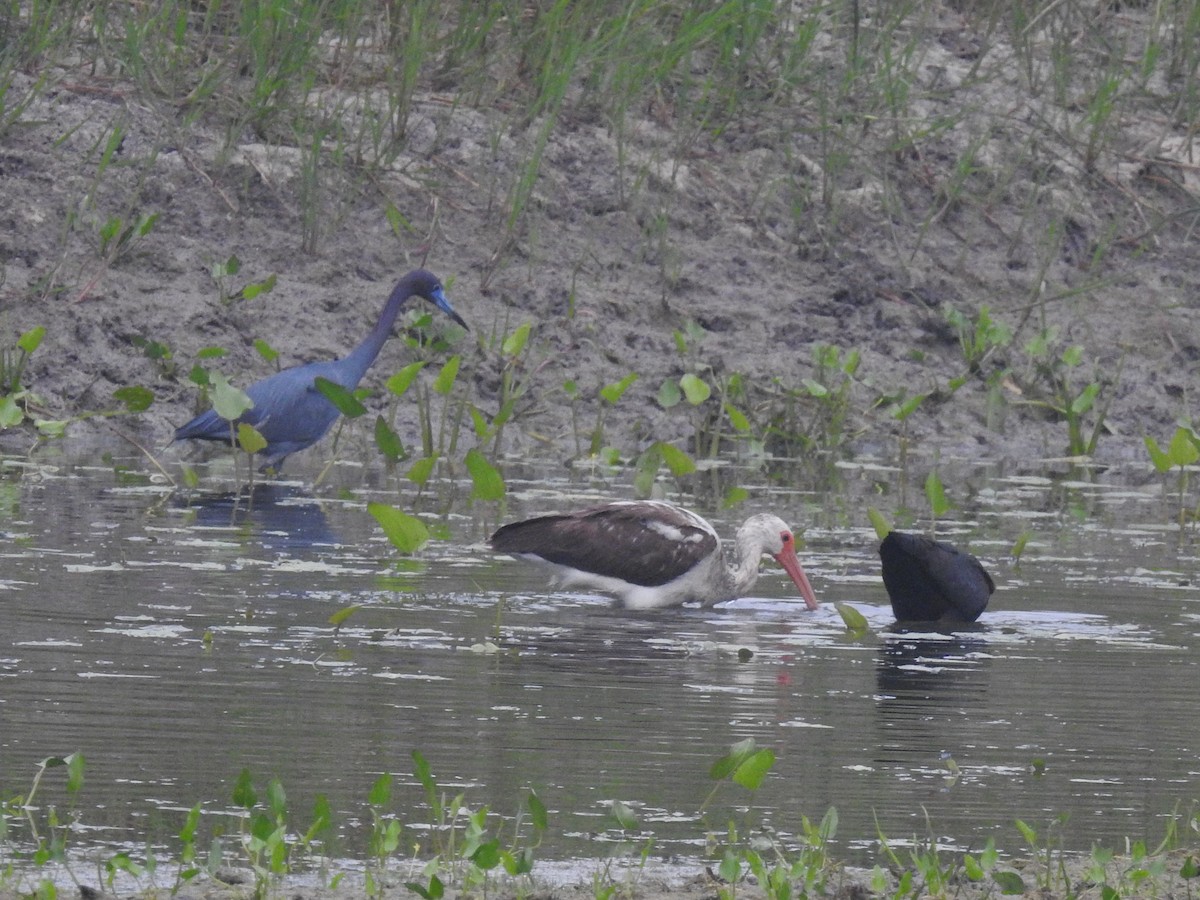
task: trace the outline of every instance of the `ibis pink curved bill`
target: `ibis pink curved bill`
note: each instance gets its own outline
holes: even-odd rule
[[[776,559],[795,584],[810,611],[818,607],[816,596],[796,554],[794,534],[784,521],[770,513],[749,517],[735,535],[732,564],[727,563],[719,537],[712,525],[694,512],[666,503],[651,501],[618,501],[569,513],[544,515],[502,526],[490,539],[491,549],[548,566],[563,586],[592,589],[616,595],[628,609],[652,609],[693,602],[709,605],[743,596],[757,581],[761,556],[768,555]]]

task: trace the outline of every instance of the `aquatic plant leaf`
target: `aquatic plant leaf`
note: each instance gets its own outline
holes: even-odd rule
[[[722,508],[729,509],[740,504],[749,498],[750,494],[746,488],[738,486],[731,486],[725,493],[722,499]]]
[[[819,843],[825,843],[833,839],[837,833],[839,822],[839,815],[835,806],[830,806],[823,817],[818,828],[817,834],[819,838]]]
[[[432,386],[434,391],[443,396],[448,395],[453,388],[461,365],[461,355],[451,356],[442,367]]]
[[[316,796],[313,807],[312,822],[304,837],[304,843],[308,844],[318,837],[330,831],[332,827],[333,817],[332,807],[326,795],[322,793]]]
[[[1101,388],[1100,383],[1094,382],[1087,385],[1083,390],[1072,402],[1070,408],[1071,413],[1075,415],[1081,415],[1089,411],[1092,407]]]
[[[1000,870],[992,873],[992,878],[1000,888],[1003,895],[1023,895],[1026,891],[1026,887],[1024,882],[1020,875],[1014,871]]]
[[[414,750],[410,753],[414,763],[414,775],[422,786],[431,807],[435,808],[435,812],[441,809],[437,799],[437,785],[427,760],[419,750]]]
[[[659,405],[665,409],[670,409],[677,405],[682,401],[683,397],[682,393],[677,383],[673,380],[668,379],[663,382],[660,388],[656,399]]]
[[[268,785],[266,797],[268,810],[277,820],[286,817],[286,794],[281,781],[277,778],[273,778]]]
[[[235,805],[248,810],[252,808],[257,804],[258,798],[253,786],[249,768],[243,768],[240,773],[235,783],[232,799]]]
[[[406,882],[405,885],[409,890],[417,894],[425,900],[440,900],[444,895],[444,886],[442,882],[436,874],[431,874],[428,887],[422,885],[416,882]]]
[[[1190,879],[1200,877],[1200,863],[1197,862],[1197,858],[1189,855],[1182,865],[1179,873],[1181,878]]]
[[[505,495],[506,491],[505,482],[499,472],[482,453],[473,448],[466,453],[465,464],[473,482],[472,496],[477,499],[489,501],[501,500]]]
[[[341,385],[323,377],[317,377],[314,382],[315,388],[332,403],[346,418],[356,418],[366,413],[366,407],[355,397],[354,393]]]
[[[633,481],[636,495],[640,497],[651,497],[658,471],[663,461],[663,442],[656,442],[645,449],[634,463],[634,477]]]
[[[898,403],[894,408],[892,412],[892,417],[898,421],[904,421],[915,412],[926,398],[927,394],[916,394],[902,403]]]
[[[415,484],[422,486],[427,483],[432,475],[438,457],[436,455],[428,457],[424,457],[416,461],[410,469],[406,477]]]
[[[268,343],[262,339],[256,339],[253,345],[255,349],[264,360],[269,363],[273,363],[279,358],[279,353]]]
[[[693,406],[697,406],[708,400],[712,393],[711,388],[704,380],[692,373],[686,373],[680,378],[679,383],[688,402]]]
[[[533,848],[527,847],[515,853],[501,851],[501,858],[506,872],[511,876],[523,875],[531,872],[534,864]]]
[[[67,767],[67,790],[71,793],[76,793],[82,787],[85,763],[84,757],[81,752],[77,751],[65,757],[50,757],[41,761],[40,767],[44,769],[63,766]]]
[[[14,427],[20,424],[24,419],[24,412],[18,404],[15,395],[6,395],[0,398],[0,428],[5,428]]]
[[[1015,559],[1019,561],[1031,536],[1031,532],[1027,531],[1023,531],[1018,537],[1014,543],[1010,553]]]
[[[40,434],[46,437],[55,438],[62,437],[66,430],[68,424],[68,420],[51,420],[38,418],[34,420],[34,424]]]
[[[610,811],[612,815],[616,820],[620,828],[627,830],[634,830],[638,828],[639,824],[633,809],[627,804],[619,800],[612,800],[610,807]]]
[[[385,458],[394,462],[404,458],[406,454],[401,438],[391,427],[383,416],[379,415],[376,419],[374,430],[374,438],[377,447]]]
[[[213,372],[210,376],[213,392],[213,408],[221,418],[232,421],[237,419],[254,406],[253,402],[245,392],[229,383],[227,379],[219,372]]]
[[[893,530],[890,524],[881,512],[877,509],[873,507],[869,507],[867,513],[870,521],[879,539],[883,539]]]
[[[231,275],[235,275],[240,271],[241,265],[240,259],[234,254],[229,257],[224,263],[218,262],[212,264],[210,271],[213,278],[217,279]]]
[[[854,607],[839,601],[835,601],[835,607],[842,619],[848,631],[855,637],[861,636],[869,632],[869,625],[865,617]]]
[[[696,472],[696,465],[693,459],[684,451],[667,442],[657,442],[662,458],[673,476],[678,477]]]
[[[637,373],[630,373],[619,381],[611,383],[600,389],[600,397],[611,405],[616,405],[627,390],[639,377]]]
[[[941,516],[950,509],[951,505],[946,495],[942,481],[936,471],[931,471],[925,480],[925,492],[932,511],[935,516]]]
[[[420,549],[429,539],[428,529],[421,520],[389,505],[372,501],[368,506],[368,511],[380,525],[393,546],[404,553],[412,553]]]
[[[475,435],[481,441],[485,439],[491,429],[484,413],[473,404],[468,404],[468,410],[472,420],[472,424]],[[515,406],[513,401],[506,403],[503,411],[504,415],[497,414],[495,422],[498,427],[508,421]]]
[[[201,348],[196,354],[196,358],[202,360],[220,358],[224,357],[227,353],[225,348],[214,346]]]
[[[529,811],[532,824],[534,829],[539,832],[547,830],[548,826],[548,813],[546,807],[535,792],[531,790],[527,800],[527,806]]]
[[[391,796],[391,789],[393,781],[393,776],[389,773],[385,772],[376,779],[368,795],[368,803],[372,806],[377,807],[381,807],[387,804]]]
[[[200,820],[201,810],[201,805],[199,802],[192,807],[187,816],[184,824],[178,834],[179,839],[185,843],[190,843],[194,841]]]
[[[116,400],[124,404],[127,410],[132,413],[142,412],[153,404],[155,397],[151,390],[142,386],[131,385],[116,389],[113,395]]]
[[[985,876],[985,872],[979,862],[969,854],[965,854],[963,858],[963,865],[965,873],[970,881],[976,882],[981,881]]]
[[[741,876],[741,861],[737,853],[731,848],[726,848],[720,864],[718,868],[718,873],[728,884],[736,884],[739,880]]]
[[[483,843],[470,855],[471,861],[483,871],[488,871],[496,867],[501,862],[501,853],[498,839],[493,839]]]
[[[32,354],[41,344],[46,332],[45,328],[39,325],[23,333],[17,340],[17,347],[27,354]]]
[[[709,771],[709,777],[713,780],[722,780],[730,776],[742,762],[756,751],[756,743],[753,738],[747,738],[731,745],[728,753],[714,762]]]
[[[353,604],[337,611],[328,618],[328,623],[338,628],[355,613],[362,608],[362,604]]]
[[[1167,451],[1168,456],[1172,464],[1176,466],[1184,466],[1194,464],[1200,457],[1200,450],[1197,446],[1197,437],[1191,429],[1180,425],[1173,436]]]
[[[752,754],[739,765],[732,775],[732,781],[752,791],[757,789],[774,764],[776,756],[774,751],[768,748],[757,751]]]
[[[729,402],[723,403],[723,408],[733,428],[740,433],[748,433],[751,429],[751,424],[747,416]]]
[[[503,355],[510,358],[518,356],[525,348],[528,342],[531,330],[531,323],[524,323],[519,327],[503,341],[501,349]]]
[[[240,448],[245,452],[252,454],[265,449],[268,443],[261,433],[252,425],[243,422],[237,425],[237,441]]]
[[[422,361],[409,364],[387,380],[385,384],[387,389],[398,396],[403,396],[415,379],[420,370],[425,367],[426,362]]]
[[[811,396],[819,398],[823,398],[829,396],[830,392],[828,388],[811,378],[803,378],[802,383]]]
[[[245,285],[240,292],[242,299],[249,301],[254,299],[261,294],[271,292],[277,284],[277,275],[273,273],[261,282],[255,282]]]

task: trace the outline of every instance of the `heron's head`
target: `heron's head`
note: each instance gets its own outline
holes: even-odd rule
[[[442,283],[434,274],[424,269],[416,269],[409,273],[405,278],[412,293],[435,305],[450,318],[465,329],[469,329],[466,323],[451,305],[445,293]]]

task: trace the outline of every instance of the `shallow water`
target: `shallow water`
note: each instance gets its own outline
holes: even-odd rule
[[[41,758],[83,750],[87,783],[74,801],[48,772],[40,797],[77,813],[76,844],[141,845],[147,835],[170,851],[184,810],[201,801],[212,825],[230,808],[233,782],[243,768],[285,784],[296,830],[305,829],[314,797],[325,793],[337,812],[342,854],[363,855],[370,786],[385,771],[398,779],[389,808],[419,838],[430,817],[409,754],[419,749],[446,791],[510,817],[533,787],[550,810],[550,831],[539,859],[605,856],[624,839],[654,837],[656,854],[700,856],[709,832],[765,823],[786,840],[835,805],[841,820],[833,854],[858,863],[874,862],[879,831],[895,842],[935,835],[944,846],[979,848],[989,836],[1010,853],[1024,849],[1015,818],[1044,832],[1059,814],[1071,816],[1061,835],[1066,847],[1119,846],[1126,836],[1157,840],[1176,806],[1200,798],[1200,731],[1195,714],[1200,616],[1194,535],[1180,541],[1161,482],[1141,466],[1080,474],[1047,463],[1023,468],[943,464],[942,476],[959,508],[938,528],[939,536],[971,547],[994,575],[999,588],[978,627],[953,634],[894,634],[865,508],[869,502],[900,520],[920,500],[895,468],[864,464],[761,478],[747,509],[769,508],[807,530],[802,558],[823,606],[808,614],[780,570],[768,565],[753,597],[713,608],[627,614],[604,598],[553,591],[531,567],[489,554],[481,544],[498,520],[631,495],[627,484],[591,473],[509,471],[508,509],[466,504],[463,485],[416,499],[410,489],[372,483],[360,470],[339,471],[315,498],[306,488],[316,473],[259,492],[249,516],[226,496],[173,497],[146,476],[103,465],[28,466],[7,460],[0,470],[0,786],[7,796],[26,791]],[[364,509],[369,498],[420,510],[446,533],[413,560],[400,560]],[[707,804],[710,765],[735,741],[748,737],[777,752],[776,766],[756,795],[726,783]],[[849,637],[832,601],[851,603],[871,620],[873,635]],[[633,807],[641,830],[623,834],[608,810],[615,799]],[[1026,528],[1034,535],[1019,567],[1006,557],[1012,542]],[[730,534],[739,518],[685,496]],[[329,617],[351,604],[362,605],[339,629]],[[220,486],[221,470],[205,474],[206,486]]]

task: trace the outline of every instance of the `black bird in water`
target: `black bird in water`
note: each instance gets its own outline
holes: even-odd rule
[[[354,390],[376,358],[389,336],[397,316],[413,297],[420,297],[435,305],[464,329],[467,324],[452,308],[437,277],[424,269],[416,269],[403,276],[392,291],[376,324],[361,343],[345,357],[336,360],[315,362],[288,368],[252,384],[245,391],[254,405],[236,421],[253,425],[268,443],[261,453],[261,470],[278,469],[289,455],[310,446],[323,437],[339,416],[338,408],[315,387],[315,379],[322,377],[348,390]],[[177,429],[173,440],[196,439],[229,443],[231,438],[230,422],[210,409]]]
[[[936,541],[922,535],[891,531],[883,540],[879,548],[883,580],[896,618],[900,621],[931,621],[974,622],[985,609],[995,587],[992,579],[977,559],[947,543]]]

